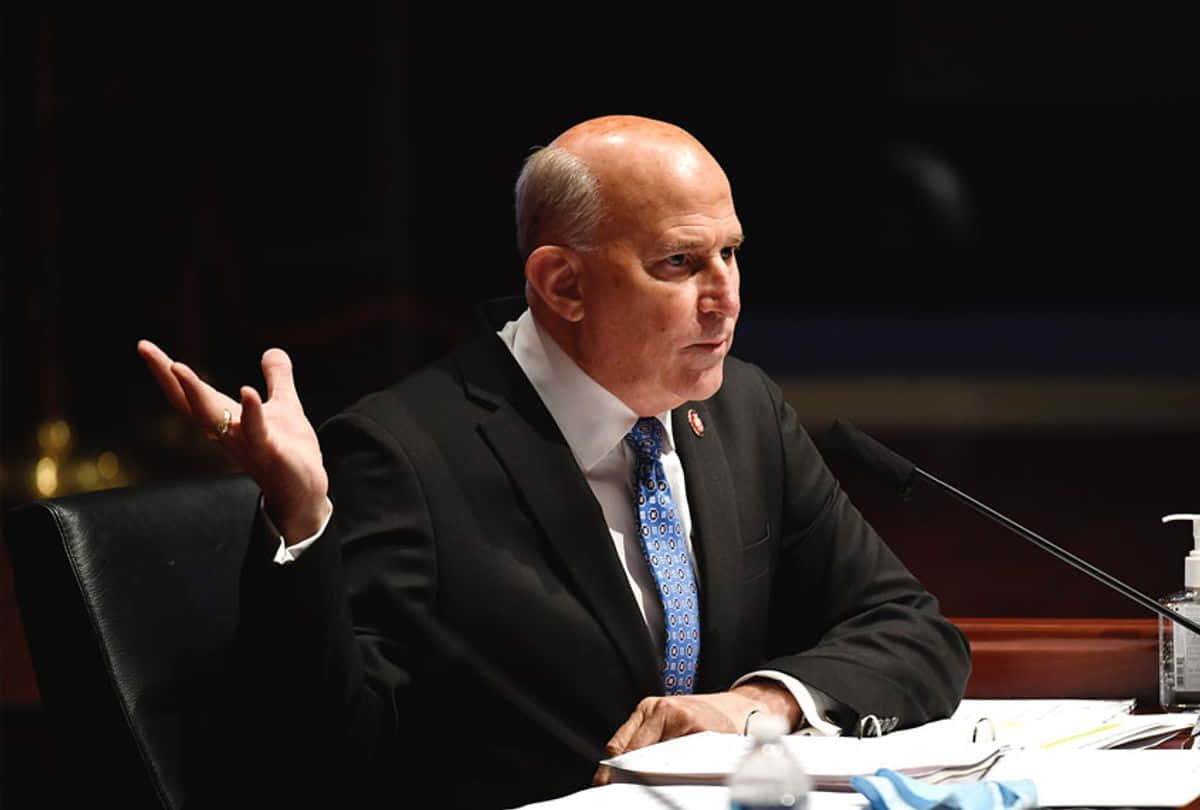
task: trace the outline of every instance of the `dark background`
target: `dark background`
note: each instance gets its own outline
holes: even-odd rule
[[[442,353],[474,328],[475,302],[522,289],[512,230],[511,185],[527,150],[587,116],[617,112],[663,117],[694,132],[726,167],[749,239],[742,255],[744,312],[735,351],[777,377],[817,436],[834,415],[853,418],[925,466],[1156,597],[1179,587],[1188,532],[1159,526],[1161,513],[1200,509],[1196,472],[1200,433],[1193,248],[1200,167],[1200,12],[1165,3],[844,4],[854,9],[775,5],[704,10],[695,4],[401,3],[396,2],[92,4],[32,0],[4,6],[3,507],[38,498],[35,470],[44,457],[59,471],[51,494],[224,472],[226,462],[170,412],[133,349],[148,336],[228,390],[258,380],[257,357],[272,344],[291,352],[307,409],[314,422]],[[934,493],[919,493],[907,507],[843,460],[831,459],[851,495],[953,616],[1146,616],[1138,608]],[[52,805],[48,740],[0,545],[0,684],[7,800]]]

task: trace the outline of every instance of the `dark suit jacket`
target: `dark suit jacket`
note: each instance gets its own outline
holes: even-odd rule
[[[556,425],[500,339],[490,334],[419,374],[366,398],[326,424],[320,432],[336,510],[327,533],[292,566],[276,566],[270,559],[277,539],[256,538],[244,571],[244,648],[249,672],[267,676],[275,695],[284,682],[304,712],[263,721],[286,733],[284,746],[314,746],[324,781],[370,794],[385,786],[407,806],[510,806],[586,787],[595,768],[477,678],[442,642],[430,640],[410,615],[414,604],[451,629],[500,673],[599,749],[645,696],[662,694],[660,661],[615,554],[601,511]],[[905,727],[948,715],[958,703],[970,669],[965,640],[844,495],[778,389],[758,368],[730,358],[721,391],[706,402],[688,402],[673,413],[675,443],[685,471],[701,590],[701,649],[697,692],[726,690],[740,674],[765,666],[792,674],[848,706],[843,724],[869,712]],[[686,418],[693,408],[706,428],[698,437]]]

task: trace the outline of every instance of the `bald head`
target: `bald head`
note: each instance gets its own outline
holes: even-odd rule
[[[694,137],[684,130],[670,123],[637,116],[615,115],[591,119],[571,127],[556,138],[550,145],[565,150],[579,157],[599,176],[617,174],[632,162],[646,160],[653,162],[676,159],[690,160],[697,163],[705,159],[713,161],[707,151]]]
[[[517,185],[518,235],[525,260],[526,296],[534,320],[585,373],[641,416],[658,414],[690,399],[705,399],[718,389],[740,307],[737,251],[743,239],[727,178],[717,163],[697,140],[677,126],[633,116],[612,116],[586,121],[569,129],[527,161]]]
[[[541,244],[562,244],[585,250],[593,248],[604,233],[624,227],[625,221],[642,216],[647,207],[662,206],[679,188],[704,183],[729,191],[724,172],[700,142],[683,129],[669,123],[636,116],[620,115],[591,119],[571,127],[527,160],[516,185],[517,243],[523,259]]]
[[[632,115],[609,115],[586,120],[569,128],[557,137],[552,144],[576,151],[582,151],[591,147],[628,141],[635,139],[645,141],[656,140],[664,142],[671,141],[686,142],[704,150],[696,139],[680,127],[663,121]]]

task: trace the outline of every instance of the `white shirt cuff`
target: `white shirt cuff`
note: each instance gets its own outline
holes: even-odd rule
[[[332,516],[334,506],[327,496],[326,501],[328,511],[326,517],[315,534],[299,542],[289,546],[281,533],[271,519],[265,508],[265,497],[260,494],[259,509],[269,531],[275,536],[279,538],[279,546],[275,553],[273,560],[276,564],[284,565],[294,562],[302,554],[324,533]]]
[[[840,736],[842,730],[821,713],[813,696],[801,681],[783,672],[772,670],[758,670],[742,676],[732,685],[735,687],[753,678],[760,678],[775,681],[784,686],[797,702],[808,725],[800,732],[822,736]]]

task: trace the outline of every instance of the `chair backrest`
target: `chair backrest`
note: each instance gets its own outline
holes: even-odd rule
[[[6,534],[17,596],[42,697],[65,758],[66,792],[81,806],[98,803],[125,808],[181,808],[194,806],[214,777],[229,771],[227,738],[232,717],[233,641],[237,623],[239,572],[256,511],[257,486],[246,476],[114,490],[36,502],[12,510]]]

